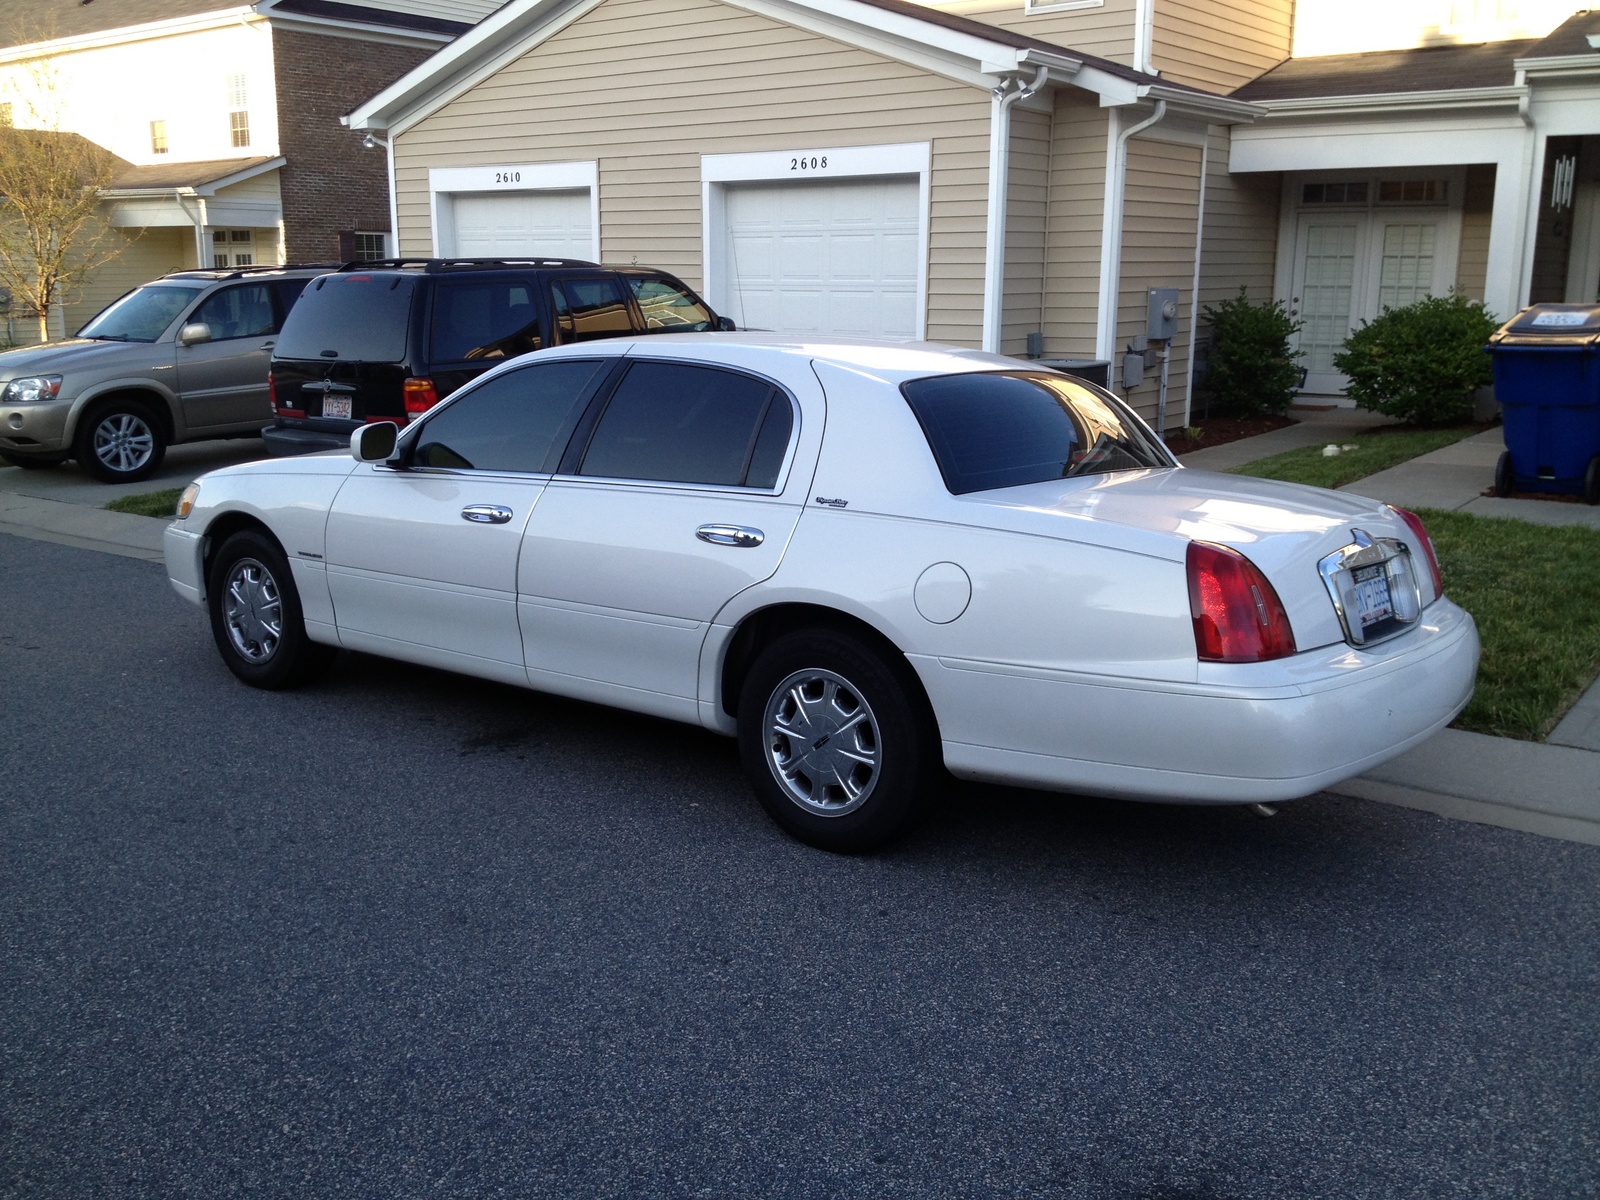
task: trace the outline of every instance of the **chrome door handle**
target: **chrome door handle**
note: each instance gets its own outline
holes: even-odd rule
[[[510,508],[498,505],[481,504],[465,507],[460,514],[468,522],[500,524],[508,523],[512,518],[513,514]]]
[[[748,548],[759,547],[764,541],[764,534],[761,530],[733,525],[710,524],[699,527],[696,531],[696,538],[708,543]]]

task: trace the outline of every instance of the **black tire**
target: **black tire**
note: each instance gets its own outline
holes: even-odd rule
[[[64,461],[66,455],[51,455],[33,456],[0,451],[0,461],[10,465],[25,469],[38,470],[52,468]]]
[[[300,603],[288,562],[275,541],[256,531],[240,531],[227,539],[217,553],[208,571],[207,604],[214,639],[226,665],[243,683],[273,691],[306,683],[325,673],[336,655],[336,648],[311,641],[306,635]]]
[[[1584,487],[1582,495],[1584,503],[1591,506],[1600,505],[1600,455],[1593,456],[1587,466],[1584,477]]]
[[[832,852],[852,854],[875,850],[909,830],[943,780],[936,723],[916,677],[903,658],[887,656],[847,633],[815,628],[785,635],[766,648],[755,661],[741,691],[737,722],[741,759],[749,780],[765,810],[781,828],[802,842]],[[781,731],[797,714],[818,738],[791,738]]]
[[[1511,457],[1509,451],[1504,451],[1498,459],[1494,477],[1494,491],[1497,497],[1509,497],[1515,492],[1515,483]]]
[[[106,483],[128,483],[143,480],[159,468],[166,452],[167,440],[162,423],[148,405],[136,399],[121,399],[99,404],[84,415],[75,436],[73,456],[85,472]]]

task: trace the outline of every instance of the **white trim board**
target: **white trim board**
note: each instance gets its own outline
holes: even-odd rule
[[[597,160],[535,164],[497,164],[488,166],[429,168],[428,183],[433,256],[442,256],[446,231],[453,243],[455,230],[453,199],[455,195],[492,193],[509,194],[530,192],[588,190],[592,239],[591,261],[601,262],[598,169]]]
[[[701,156],[703,276],[707,301],[718,311],[729,311],[729,265],[725,260],[727,214],[725,186],[730,183],[771,182],[882,177],[916,177],[919,182],[918,276],[917,293],[917,338],[926,337],[931,179],[931,142],[851,147],[811,147],[804,149],[709,155]]]

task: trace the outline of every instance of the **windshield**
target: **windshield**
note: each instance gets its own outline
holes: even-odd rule
[[[1077,379],[1041,370],[942,376],[907,382],[901,388],[923,428],[949,491],[958,494],[1121,470],[1175,466],[1172,457],[1138,417],[1116,398]]]
[[[138,342],[153,342],[167,329],[175,318],[199,295],[203,288],[161,285],[140,287],[115,301],[79,330],[77,336],[91,339]]]

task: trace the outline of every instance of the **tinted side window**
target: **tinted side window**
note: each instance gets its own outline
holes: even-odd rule
[[[1014,486],[1085,474],[1173,465],[1170,456],[1138,418],[1115,398],[1068,377],[1043,372],[942,375],[904,383],[901,389],[921,424],[949,491],[955,494]]]
[[[735,486],[773,487],[787,447],[793,417],[788,398],[767,382],[730,371],[677,363],[643,362],[633,364],[618,385],[596,427],[579,471],[582,475],[657,481]]]
[[[435,291],[430,357],[436,363],[502,359],[542,348],[532,283],[522,280],[440,282]]]
[[[267,336],[277,331],[278,324],[269,283],[251,283],[224,288],[207,297],[196,309],[189,319],[190,323],[201,322],[210,326],[212,340],[217,341],[249,337]]]
[[[645,329],[652,330],[704,331],[711,328],[711,315],[701,302],[680,285],[665,277],[629,274],[625,276],[632,289],[644,319]]]
[[[553,471],[587,399],[608,364],[603,360],[565,360],[520,368],[486,381],[428,419],[419,435],[413,461],[420,466],[518,472]]]
[[[354,274],[318,276],[304,291],[286,320],[275,353],[275,358],[306,359],[333,358],[382,363],[398,362],[405,356],[415,279],[406,275]]]
[[[559,280],[552,284],[552,296],[559,340],[564,343],[633,332],[632,320],[619,283],[613,276]]]

